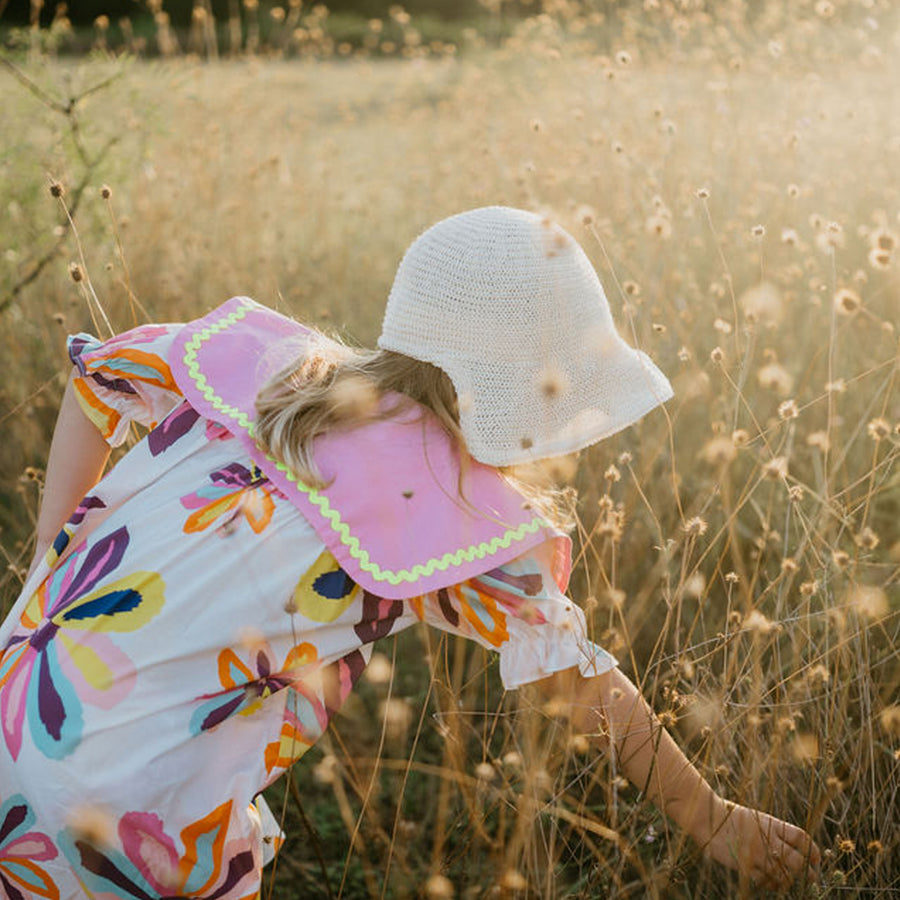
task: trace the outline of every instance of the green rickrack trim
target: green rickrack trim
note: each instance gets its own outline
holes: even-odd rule
[[[446,554],[410,568],[397,570],[384,569],[370,559],[368,551],[362,548],[358,539],[342,519],[339,511],[332,507],[327,497],[300,481],[286,465],[269,454],[264,457],[312,504],[316,507],[362,570],[368,573],[377,581],[385,581],[395,586],[405,582],[414,582],[440,571],[492,555],[549,525],[542,517],[536,517],[514,529],[507,529],[502,536]],[[214,323],[196,332],[187,342],[183,359],[190,377],[205,400],[215,409],[240,426],[251,439],[254,435],[254,423],[247,413],[226,403],[218,396],[201,371],[197,357],[200,347],[212,337],[240,321],[257,306],[246,304]]]

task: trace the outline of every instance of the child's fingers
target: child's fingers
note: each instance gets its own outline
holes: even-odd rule
[[[768,829],[764,829],[764,836],[771,847],[778,839],[802,857],[804,864],[808,863],[811,867],[816,867],[820,864],[821,856],[819,849],[808,833],[799,827],[778,819],[769,818]]]
[[[806,855],[791,847],[785,844],[780,852],[777,851],[771,854],[772,863],[780,872],[788,875],[792,880],[800,876],[803,871],[809,868],[807,862]]]
[[[791,826],[792,830],[797,834],[792,834],[788,839],[791,844],[800,852],[806,856],[810,865],[814,867],[819,867],[821,860],[821,853],[819,848],[810,835],[801,829]]]
[[[814,882],[817,877],[816,868],[820,858],[819,850],[808,834],[801,828],[773,817],[761,816],[756,819],[764,845],[763,850],[765,858],[753,866],[751,877],[758,878],[758,882],[768,887],[786,887],[805,873],[808,880]]]

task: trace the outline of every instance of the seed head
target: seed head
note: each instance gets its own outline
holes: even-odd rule
[[[509,869],[504,874],[500,882],[500,886],[503,891],[511,891],[513,892],[526,890],[528,885],[527,879],[519,872],[513,869]]]
[[[482,782],[489,782],[493,780],[496,774],[496,771],[493,765],[489,762],[483,761],[476,766],[474,771],[477,779]]]
[[[796,722],[792,716],[783,716],[778,718],[775,724],[776,730],[783,735],[792,733],[796,731]]]
[[[539,388],[544,397],[550,400],[555,399],[564,394],[568,387],[568,380],[565,373],[560,367],[553,365],[549,365],[544,368],[540,374],[539,383]]]
[[[792,398],[781,403],[778,408],[778,414],[781,419],[784,420],[796,419],[799,415],[799,410],[796,403]]]
[[[251,626],[243,626],[238,631],[236,638],[236,644],[249,654],[254,654],[265,651],[267,644],[264,634],[258,629]]]
[[[671,237],[672,231],[672,226],[670,217],[661,211],[647,218],[645,222],[645,231],[650,235],[659,239],[666,240]]]
[[[809,733],[796,735],[791,745],[793,754],[797,762],[802,763],[811,763],[819,758],[819,747],[818,740],[815,734]]]
[[[890,252],[874,246],[869,252],[868,257],[869,264],[872,268],[883,271],[891,268],[892,256]]]
[[[573,753],[583,756],[590,752],[591,746],[590,742],[584,734],[574,734],[569,741],[569,746]]]
[[[366,420],[377,413],[379,395],[370,379],[360,375],[350,374],[335,382],[330,393],[330,406],[332,415],[339,421],[345,421]]]
[[[710,197],[710,193],[709,189],[705,187],[701,187],[696,191],[696,195],[698,199],[705,200]]]
[[[726,335],[731,334],[733,329],[731,323],[721,318],[716,318],[713,323],[713,328],[721,333]]]
[[[383,717],[386,736],[392,740],[401,740],[405,737],[412,719],[413,711],[408,701],[404,699],[393,697],[383,703],[381,708]]]
[[[717,435],[712,438],[704,445],[699,454],[700,459],[710,465],[722,465],[733,461],[737,455],[737,449],[732,438],[724,435]]]
[[[737,584],[740,580],[740,576],[736,573],[730,570],[724,577],[725,582],[732,585]]]
[[[819,430],[809,434],[806,439],[807,445],[815,448],[824,453],[829,451],[830,447],[830,443],[827,432],[823,430]]]
[[[68,267],[69,274],[72,280],[77,283],[83,281],[84,277],[84,273],[80,265],[76,262],[71,262]]]
[[[872,440],[879,442],[889,437],[891,432],[890,424],[881,416],[870,421],[867,426],[867,433]]]
[[[331,754],[327,754],[322,759],[313,769],[313,778],[323,784],[334,784],[338,780],[339,774],[339,764],[337,758]]]
[[[684,522],[681,529],[688,535],[692,537],[701,536],[706,533],[708,526],[707,522],[702,518],[698,516],[694,516]]]
[[[862,617],[874,621],[884,618],[889,613],[889,606],[886,593],[883,588],[875,585],[856,584],[850,588],[847,598],[847,605],[854,609]]]
[[[706,588],[706,579],[702,572],[696,571],[689,576],[685,581],[684,586],[685,595],[694,599],[701,599],[704,595]]]
[[[391,680],[393,673],[393,667],[389,658],[384,654],[380,652],[374,652],[368,666],[366,667],[365,674],[366,680],[373,684],[387,684]]]
[[[753,226],[751,230],[752,237],[759,239],[765,236],[766,232],[765,226],[758,224]]]
[[[877,228],[869,236],[870,246],[874,249],[878,249],[890,253],[898,247],[898,238],[896,234],[885,228]]]
[[[889,735],[896,737],[900,737],[900,706],[896,705],[890,705],[881,711],[879,718],[882,729]]]
[[[65,186],[60,182],[55,180],[51,180],[49,187],[50,194],[55,198],[62,198],[65,194]]]
[[[809,597],[815,594],[818,589],[818,583],[814,580],[810,581],[804,582],[800,585],[800,592],[803,597]]]
[[[842,288],[836,292],[833,299],[835,310],[842,315],[852,315],[860,309],[862,305],[859,295],[854,291],[848,288]]]
[[[817,248],[824,253],[832,253],[835,248],[839,248],[844,246],[846,242],[846,237],[842,229],[834,223],[828,223],[824,230],[817,234],[815,241]],[[830,227],[833,225],[837,226],[834,228]]]
[[[784,301],[781,290],[775,285],[768,281],[762,281],[745,290],[739,298],[739,302],[743,308],[748,320],[758,321],[765,325],[776,325],[784,318]]]
[[[112,195],[112,191],[108,184],[103,184],[100,189],[101,198],[109,200]]]
[[[840,569],[846,568],[850,562],[850,556],[846,551],[840,550],[834,550],[832,553],[832,560],[835,566]]]
[[[75,838],[98,849],[112,847],[116,842],[116,823],[110,812],[100,807],[91,805],[79,807],[68,815],[68,825]]]
[[[719,345],[713,348],[710,354],[710,358],[713,363],[718,365],[723,363],[725,356],[724,351]]]
[[[762,635],[768,634],[776,630],[778,626],[770,620],[762,613],[758,610],[751,610],[744,618],[742,625],[743,628]]]
[[[830,682],[830,672],[824,664],[819,663],[810,668],[806,675],[807,681],[813,686],[824,686]]]
[[[867,526],[854,537],[856,545],[865,550],[874,550],[878,545],[880,541],[879,537],[874,530]]]
[[[785,479],[788,474],[788,459],[784,456],[778,456],[770,460],[763,466],[763,477],[773,480]]]
[[[455,891],[452,882],[447,878],[440,874],[433,874],[427,881],[424,888],[424,892],[427,900],[451,900],[455,895]]]

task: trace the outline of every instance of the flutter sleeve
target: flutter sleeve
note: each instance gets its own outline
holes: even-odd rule
[[[173,378],[168,359],[171,346],[181,325],[146,325],[138,327],[103,342],[84,332],[68,338],[68,353],[78,372],[72,382],[80,406],[111,446],[117,446],[125,441],[131,421],[151,428],[184,399]]]
[[[602,674],[618,665],[616,659],[589,639],[584,613],[563,591],[554,579],[547,544],[508,563],[459,584],[426,595],[413,601],[419,617],[442,630],[467,637],[499,653],[501,681],[508,690],[576,666],[585,677]]]

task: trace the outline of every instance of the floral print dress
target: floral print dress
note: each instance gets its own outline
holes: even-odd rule
[[[316,742],[363,672],[376,640],[421,620],[499,651],[501,678],[509,688],[577,664],[586,672],[605,672],[616,662],[586,639],[583,615],[557,588],[541,549],[451,588],[403,600],[386,600],[361,589],[341,569],[300,512],[259,471],[226,429],[201,417],[182,397],[166,361],[179,325],[143,326],[104,343],[82,334],[70,339],[70,355],[78,370],[74,385],[83,410],[113,446],[124,442],[134,421],[151,429],[85,497],[28,583],[0,632],[0,889],[6,898],[254,898],[259,893],[263,860],[262,826],[253,798]]]

